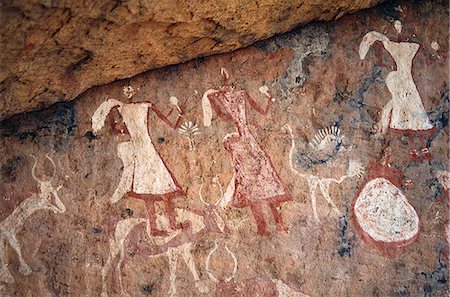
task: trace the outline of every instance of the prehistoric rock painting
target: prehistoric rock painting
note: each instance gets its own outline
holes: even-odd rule
[[[131,231],[140,224],[146,224],[147,245],[139,248],[139,252],[148,257],[157,257],[165,255],[169,258],[169,268],[170,272],[169,279],[170,285],[168,296],[176,296],[176,273],[178,260],[181,256],[191,272],[197,288],[200,293],[206,293],[209,289],[200,281],[191,252],[192,243],[210,233],[215,233],[220,234],[228,231],[225,222],[215,209],[215,206],[204,202],[207,207],[203,210],[195,210],[176,208],[175,213],[177,219],[188,227],[175,230],[169,228],[170,223],[164,214],[160,210],[156,212],[156,221],[157,227],[163,230],[171,230],[167,237],[163,237],[153,235],[147,218],[136,218],[132,217],[119,221],[110,233],[109,248],[109,253],[108,258],[102,270],[102,297],[108,297],[107,276],[112,266],[114,269],[116,278],[118,281],[121,296],[129,296],[122,281],[122,265],[125,258],[125,242]],[[200,199],[203,201],[201,194],[201,187],[199,191]],[[114,262],[118,257],[117,264],[113,266]]]
[[[380,165],[372,161],[369,165],[370,172],[367,181],[357,196],[353,204],[354,219],[355,225],[359,230],[365,240],[387,253],[399,251],[404,247],[410,244],[416,239],[419,232],[419,217],[415,209],[409,202],[400,187],[404,182],[400,171],[395,169],[386,160]]]
[[[116,203],[126,194],[131,197],[144,200],[146,204],[151,233],[156,236],[167,236],[169,232],[157,228],[154,202],[163,200],[171,229],[178,229],[184,227],[175,223],[175,214],[172,200],[184,193],[154,147],[150,137],[150,111],[155,114],[171,128],[176,129],[182,115],[182,111],[178,104],[177,98],[171,96],[170,101],[174,106],[166,116],[150,102],[130,103],[124,103],[115,99],[108,99],[99,106],[92,117],[92,127],[95,134],[102,129],[108,116],[114,133],[119,134],[129,134],[131,141],[119,143],[117,154],[122,161],[124,167],[121,179],[110,201]],[[125,127],[118,128],[113,116],[114,109],[118,111]],[[131,100],[135,92],[130,86],[124,88],[124,95]],[[173,123],[168,119],[175,109],[179,114]]]
[[[289,163],[292,172],[301,177],[306,179],[310,194],[315,223],[319,223],[320,221],[317,209],[317,200],[316,193],[319,188],[322,195],[332,209],[338,216],[342,215],[340,211],[333,201],[330,195],[330,185],[333,183],[340,184],[349,178],[357,177],[361,177],[364,171],[363,167],[358,161],[350,160],[348,165],[347,174],[343,175],[339,179],[333,178],[322,177],[315,175],[301,172],[296,169],[293,158],[296,152],[296,147],[294,135],[290,125],[286,124],[284,127],[289,133],[291,140],[291,146],[289,154]],[[309,143],[309,147],[312,149],[307,155],[307,163],[306,167],[314,166],[315,164],[324,163],[331,159],[343,149],[343,136],[340,135],[340,129],[334,126],[320,130]]]
[[[281,214],[277,208],[283,202],[293,199],[283,185],[269,158],[260,147],[248,127],[246,112],[246,101],[258,112],[263,115],[267,114],[271,105],[276,100],[270,95],[266,86],[260,87],[260,92],[266,95],[269,103],[263,108],[257,104],[245,90],[235,90],[234,86],[229,82],[229,75],[223,67],[221,71],[225,84],[217,90],[210,89],[204,93],[202,103],[204,115],[204,126],[211,126],[212,108],[216,111],[220,119],[233,123],[238,131],[228,134],[224,139],[224,147],[229,152],[234,170],[232,179],[226,192],[227,197],[232,199],[232,205],[237,208],[250,207],[257,224],[257,234],[264,236],[271,235],[267,230],[262,208],[263,204],[268,204],[279,231],[286,231]]]
[[[449,171],[443,170],[438,170],[436,173],[436,177],[438,181],[441,185],[448,199],[450,199],[449,195],[450,185],[450,175]]]
[[[440,1],[410,1],[400,0],[330,23],[313,24],[231,53],[224,53],[150,71],[128,79],[122,95],[123,80],[92,88],[70,103],[62,103],[0,122],[0,233],[0,297],[71,296],[137,296],[227,296],[342,296],[448,296],[450,227],[449,222],[448,44],[448,7]],[[40,151],[51,151],[57,167],[52,181],[52,161]],[[193,46],[214,46],[214,39],[195,42]],[[75,89],[78,85],[77,74],[66,78]],[[129,4],[127,8],[138,15],[142,6]],[[230,65],[229,74],[216,65]],[[205,26],[224,31],[208,21]],[[70,208],[64,197],[70,192]],[[389,153],[391,165],[382,158]],[[359,48],[365,59],[359,59]],[[111,13],[120,14],[117,7]]]
[[[53,164],[54,171],[49,180],[40,179],[36,174],[36,170],[37,160],[35,156],[31,155],[35,161],[32,168],[32,177],[39,185],[39,193],[32,196],[26,199],[4,220],[0,224],[0,262],[1,266],[0,275],[0,281],[8,283],[14,283],[15,281],[12,275],[9,271],[5,252],[6,242],[14,250],[18,257],[20,263],[19,272],[24,275],[30,275],[32,271],[22,256],[21,245],[16,235],[21,231],[26,220],[35,212],[41,210],[49,210],[55,213],[62,213],[66,211],[66,207],[60,199],[58,193],[62,186],[59,186],[55,189],[52,184],[56,171],[56,166],[54,161],[47,153],[46,158]]]
[[[190,151],[194,151],[196,147],[195,148],[195,143],[193,139],[194,136],[199,134],[202,132],[200,132],[197,124],[192,122],[192,120],[181,125],[178,129],[179,133],[188,139],[189,145],[189,149]]]
[[[413,60],[419,49],[419,44],[408,42],[397,42],[391,41],[383,34],[375,31],[371,31],[364,36],[359,48],[359,55],[361,60],[365,59],[369,49],[375,42],[380,41],[396,63],[396,70],[389,73],[385,79],[386,85],[392,96],[391,100],[384,106],[380,120],[378,124],[378,131],[384,135],[388,130],[393,133],[403,134],[409,136],[410,148],[410,154],[415,161],[431,160],[431,155],[426,144],[426,138],[432,136],[436,130],[430,121],[423,105],[422,100],[415,84],[411,72]],[[415,143],[415,136],[417,136],[421,150],[418,151]],[[395,22],[397,32],[401,32],[401,23]]]
[[[204,204],[205,208],[209,213],[213,215],[215,221],[221,232],[225,233],[229,233],[230,230],[229,230],[225,220],[223,216],[219,213],[218,208],[218,207],[223,200],[224,196],[223,188],[219,181],[218,177],[217,176],[212,179],[213,187],[217,187],[220,191],[220,195],[214,204],[206,202],[203,196],[202,192],[204,184],[203,179],[202,180],[199,190],[198,194],[200,201]]]
[[[238,283],[233,280],[235,276],[238,268],[238,261],[235,255],[228,247],[227,243],[225,243],[225,250],[229,253],[233,260],[233,270],[230,276],[224,279],[219,279],[215,276],[210,267],[211,256],[217,251],[219,245],[215,241],[215,246],[209,253],[206,259],[205,268],[206,271],[211,280],[216,284],[215,296],[220,297],[270,297],[274,296],[285,297],[308,297],[308,296],[279,279],[261,278],[250,278]]]

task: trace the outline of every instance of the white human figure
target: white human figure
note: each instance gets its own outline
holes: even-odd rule
[[[247,117],[247,103],[256,111],[263,115],[267,115],[270,107],[275,100],[269,92],[267,86],[260,87],[259,91],[267,97],[268,102],[265,108],[259,106],[246,90],[237,90],[230,82],[229,75],[223,67],[220,71],[225,83],[218,90],[210,89],[205,92],[202,99],[202,104],[205,126],[211,126],[212,110],[216,112],[220,119],[233,123],[237,131],[229,134],[223,139],[224,148],[229,152],[233,168],[233,176],[226,192],[227,199],[222,200],[221,205],[225,205],[230,199],[233,206],[239,208],[250,207],[256,222],[258,235],[269,237],[270,233],[267,229],[267,223],[263,213],[263,205],[267,205],[270,209],[278,231],[288,231],[283,222],[279,206],[284,202],[292,200],[292,196],[285,187],[278,174],[271,162],[270,158],[261,148],[249,128]]]
[[[32,178],[39,183],[39,188],[40,192],[26,199],[4,220],[0,224],[0,281],[8,283],[14,283],[14,279],[8,268],[4,248],[7,241],[10,246],[16,253],[20,263],[19,272],[24,275],[29,275],[32,271],[22,256],[21,246],[17,238],[17,234],[22,228],[25,222],[25,220],[38,210],[50,210],[56,213],[62,213],[66,211],[66,207],[60,199],[57,192],[62,187],[60,185],[56,190],[51,183],[54,177],[56,170],[56,165],[47,153],[46,158],[52,163],[54,170],[52,177],[48,180],[42,180],[37,177],[35,172],[37,160],[33,155],[30,155],[34,158],[35,162],[32,168]]]
[[[376,41],[380,41],[392,57],[396,64],[396,70],[389,73],[385,79],[387,87],[391,94],[391,100],[384,106],[379,124],[379,132],[385,134],[389,129],[390,131],[408,135],[410,139],[411,149],[411,155],[416,159],[418,155],[414,145],[414,135],[418,136],[421,143],[423,158],[430,160],[431,157],[425,143],[425,137],[431,135],[434,131],[433,126],[429,119],[421,98],[413,79],[411,71],[413,60],[419,48],[419,44],[408,42],[395,42],[390,40],[383,34],[375,31],[371,31],[364,36],[359,48],[359,55],[361,60],[365,59],[367,53],[370,48]]]
[[[316,223],[319,223],[320,221],[317,209],[317,200],[316,193],[318,188],[333,211],[340,217],[341,213],[331,198],[329,191],[329,188],[332,183],[340,184],[347,179],[353,177],[362,175],[363,169],[359,162],[350,160],[347,173],[339,178],[340,179],[322,177],[311,174],[303,173],[299,172],[295,167],[293,160],[293,156],[295,152],[295,141],[292,129],[288,123],[284,127],[289,133],[291,140],[291,148],[289,154],[289,163],[291,171],[297,175],[306,179],[310,193],[313,212]],[[331,150],[327,148],[333,141],[331,137],[338,136],[339,130],[335,127],[322,130],[317,134],[321,137],[316,136],[312,143],[311,141],[309,146],[327,151]],[[325,131],[331,131],[330,135]]]
[[[124,103],[115,99],[109,99],[102,103],[95,112],[92,118],[92,124],[93,132],[96,133],[103,128],[108,115],[111,115],[112,110],[117,109],[126,128],[117,129],[114,121],[110,119],[114,134],[129,134],[131,141],[119,143],[117,153],[123,164],[123,172],[118,185],[111,199],[111,203],[117,203],[126,193],[131,197],[144,200],[146,204],[151,231],[154,236],[168,236],[167,231],[156,229],[154,201],[163,201],[165,206],[171,229],[179,229],[175,222],[175,215],[172,202],[173,199],[184,194],[171,172],[167,168],[153,144],[150,137],[150,128],[149,124],[150,112],[154,113],[171,128],[176,129],[180,120],[182,112],[175,97],[171,97],[170,101],[174,106],[167,116],[163,115],[151,102]],[[178,112],[178,119],[172,123],[168,118],[175,108]],[[131,87],[124,88],[124,92],[127,97],[132,98],[127,93]]]

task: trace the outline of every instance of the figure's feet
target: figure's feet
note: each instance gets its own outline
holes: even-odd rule
[[[430,152],[428,148],[424,148],[421,150],[422,154],[422,160],[424,160],[431,161],[432,157]]]
[[[288,232],[288,228],[286,227],[284,223],[280,223],[279,225],[278,223],[276,227],[277,231],[282,232]]]
[[[10,284],[14,283],[15,282],[14,278],[7,267],[5,266],[1,268],[0,273],[0,281],[3,282]]]
[[[412,189],[414,187],[414,183],[411,179],[407,179],[409,180],[406,180],[404,184],[406,188]]]
[[[31,268],[25,263],[21,263],[19,267],[19,272],[23,275],[27,276],[31,274],[32,272]]]
[[[271,235],[271,233],[264,228],[265,229],[258,229],[257,233],[259,236],[263,236],[270,237]]]
[[[420,157],[419,159],[419,156],[417,150],[413,149],[411,150],[409,151],[411,152],[409,152],[411,156],[413,161],[417,162],[421,162],[422,161]]]

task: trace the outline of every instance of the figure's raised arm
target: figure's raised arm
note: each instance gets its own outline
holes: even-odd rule
[[[178,103],[178,99],[175,97],[170,97],[170,102],[174,105],[167,115],[164,115],[154,104],[150,103],[150,109],[166,124],[170,127],[174,129],[176,129],[178,126],[180,122],[181,118],[183,114],[182,110],[179,106]],[[172,122],[169,118],[175,109],[178,113],[177,118]]]
[[[391,41],[383,34],[375,31],[371,31],[366,34],[360,44],[359,51],[359,55],[361,60],[364,60],[370,48],[376,41],[382,42],[384,46],[386,42],[387,44]]]
[[[211,125],[212,115],[212,108],[217,113],[219,117],[225,120],[229,120],[232,118],[227,114],[223,112],[222,112],[215,99],[215,94],[219,93],[220,91],[212,89],[208,89],[204,94],[202,98],[203,119],[204,125],[205,126],[209,126]]]
[[[275,100],[272,95],[268,92],[268,87],[264,85],[259,88],[259,91],[263,94],[267,96],[268,98],[269,99],[265,108],[263,108],[257,104],[255,100],[245,91],[244,90],[245,94],[247,100],[252,107],[254,109],[259,113],[265,115],[267,115],[268,112],[270,107]]]
[[[119,113],[124,103],[115,99],[108,99],[99,106],[92,117],[92,128],[94,133],[96,133],[104,127],[106,119],[110,113],[112,109],[117,107],[119,109]]]

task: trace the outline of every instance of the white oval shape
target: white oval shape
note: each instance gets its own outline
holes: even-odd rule
[[[411,240],[419,233],[419,218],[414,208],[408,201],[400,189],[385,178],[377,178],[368,182],[364,187],[357,199],[354,208],[354,212],[361,229],[376,241],[380,241],[388,243],[393,243]]]

